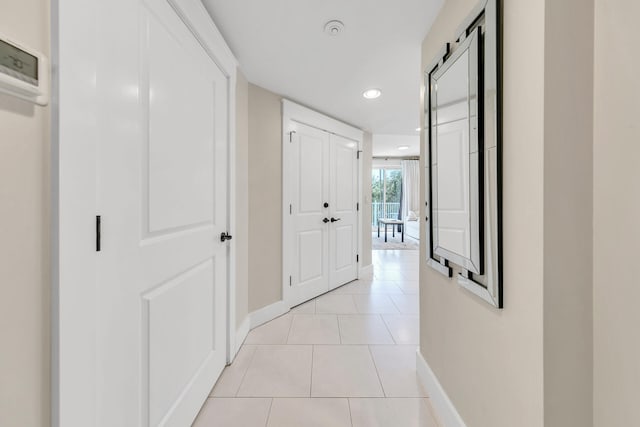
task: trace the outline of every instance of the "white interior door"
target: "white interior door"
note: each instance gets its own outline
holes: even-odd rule
[[[356,279],[358,272],[357,254],[358,246],[358,168],[357,154],[358,147],[355,141],[336,135],[330,135],[330,207],[329,256],[330,290]]]
[[[356,279],[358,274],[358,227],[359,223],[358,208],[358,145],[355,141],[312,127],[292,121],[286,125],[290,131],[285,152],[285,185],[290,186],[286,192],[290,195],[289,213],[291,228],[285,240],[285,253],[290,254],[288,303],[293,306],[318,296],[330,290]]]
[[[469,158],[469,126],[467,120],[459,120],[439,125],[437,129],[438,144],[437,149],[437,159],[433,166],[438,183],[449,183],[448,187],[436,193],[434,223],[437,224],[436,234],[437,245],[466,258],[471,257],[471,241],[470,237],[471,229],[470,217]],[[448,165],[447,169],[438,167],[441,163]]]
[[[293,306],[315,297],[329,290],[329,202],[329,133],[296,122],[290,135],[289,150],[290,156],[286,165],[289,169],[288,175],[291,179],[291,197],[290,210],[292,229],[288,243],[292,249],[292,260],[290,284],[290,304]]]
[[[96,82],[100,96],[98,159],[98,212],[102,218],[102,247],[98,257],[96,318],[97,388],[96,426],[190,426],[226,362],[226,300],[228,244],[220,241],[220,234],[227,231],[228,82],[225,76],[168,2],[158,0],[138,1],[117,0],[103,4],[99,21],[100,44],[96,48],[99,64]]]

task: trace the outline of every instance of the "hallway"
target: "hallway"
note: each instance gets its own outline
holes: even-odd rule
[[[418,297],[418,251],[400,250],[396,251],[373,251],[374,278],[355,281],[293,309],[289,313],[251,331],[232,365],[226,368],[195,423],[194,427],[242,426],[393,427],[437,427],[431,407],[424,391],[418,384],[415,372],[416,350],[419,338]]]

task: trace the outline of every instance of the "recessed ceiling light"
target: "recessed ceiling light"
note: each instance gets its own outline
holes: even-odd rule
[[[337,20],[332,20],[328,22],[327,22],[324,27],[324,32],[329,35],[332,36],[338,36],[344,29],[344,25],[341,21]]]
[[[403,146],[398,146],[397,149],[400,150],[408,150],[410,147],[406,145],[401,145]]]
[[[418,132],[422,130],[421,127],[419,127],[415,129],[417,130],[415,131],[419,131]]]
[[[369,89],[363,92],[363,97],[367,99],[375,99],[381,96],[381,90],[376,88],[371,88],[373,89]]]

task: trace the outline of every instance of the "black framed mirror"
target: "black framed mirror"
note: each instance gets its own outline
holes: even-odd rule
[[[455,266],[458,284],[496,307],[503,308],[502,275],[501,163],[502,132],[501,127],[501,84],[500,5],[498,0],[483,0],[461,25],[456,41],[445,46],[425,72],[425,121],[427,125],[424,142],[428,159],[425,164],[427,263],[434,269],[451,278]]]

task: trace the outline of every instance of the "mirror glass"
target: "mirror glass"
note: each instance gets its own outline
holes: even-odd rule
[[[437,209],[436,213],[438,225],[437,236],[439,246],[466,258],[470,257],[469,184],[469,139],[467,90],[468,86],[468,52],[464,52],[437,82],[437,107],[434,126],[438,145],[436,155],[436,179],[438,183],[436,201]]]
[[[431,149],[433,232],[434,253],[455,263],[474,273],[480,273],[482,268],[480,260],[480,183],[479,170],[477,102],[478,70],[477,37],[475,33],[460,45],[457,51],[432,75],[432,101],[431,120],[432,144]]]

